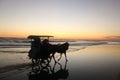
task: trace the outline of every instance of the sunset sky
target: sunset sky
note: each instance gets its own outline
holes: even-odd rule
[[[104,38],[113,39],[119,39],[120,41],[120,0],[0,0],[0,37],[26,37],[31,34],[38,35],[51,35],[55,36],[55,38],[77,39],[106,39]]]

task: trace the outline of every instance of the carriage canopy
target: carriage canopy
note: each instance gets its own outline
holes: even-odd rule
[[[50,37],[54,37],[54,36],[42,35],[30,35],[29,34],[28,39],[31,39],[43,37],[47,37],[49,40]]]
[[[45,35],[30,35],[29,34],[28,39],[32,39],[30,40],[34,39],[33,40],[37,38],[39,38],[41,40],[42,37],[43,39],[46,38],[49,40],[50,37],[54,37],[55,36]]]

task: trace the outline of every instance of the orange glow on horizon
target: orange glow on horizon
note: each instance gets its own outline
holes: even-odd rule
[[[22,38],[26,38],[30,35],[47,35],[54,36],[53,40],[54,39],[66,39],[70,40],[68,39],[73,40],[79,40],[77,39],[84,40],[117,40],[118,39],[119,41],[119,38],[115,37],[117,38],[112,38],[115,36],[120,36],[118,35],[106,35],[95,33],[97,34],[93,33],[89,34],[90,33],[77,33],[79,34],[75,33],[61,32],[50,32],[52,33],[48,32],[39,32],[41,33],[37,32],[31,32],[23,31],[23,32],[19,30],[19,31],[10,32],[0,33],[0,37],[9,37]],[[106,38],[107,36],[111,38]]]
[[[81,39],[94,40],[105,40],[104,36],[101,36],[97,35],[99,36],[95,35],[91,36],[93,35],[80,36],[82,35],[69,35],[61,34],[63,35],[51,34],[0,34],[0,37],[9,37],[22,38],[27,38],[27,36],[32,35],[49,35],[54,36],[54,39],[72,39],[76,40],[77,39]]]

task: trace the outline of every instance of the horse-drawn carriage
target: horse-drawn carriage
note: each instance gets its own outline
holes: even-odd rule
[[[29,57],[32,61],[32,63],[35,63],[44,62],[46,59],[48,63],[49,61],[50,63],[52,56],[56,63],[55,57],[54,56],[56,52],[61,53],[60,59],[62,55],[62,53],[64,53],[66,58],[66,50],[68,49],[69,45],[67,42],[63,44],[59,44],[55,45],[54,43],[54,45],[49,43],[49,41],[50,37],[54,37],[53,36],[41,35],[31,35],[27,37],[29,38],[27,39],[30,39],[31,44],[31,48],[28,55]],[[67,61],[67,58],[66,59]]]

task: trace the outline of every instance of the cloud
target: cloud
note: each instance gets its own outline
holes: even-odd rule
[[[105,37],[106,39],[113,40],[120,40],[120,36],[109,36]]]

